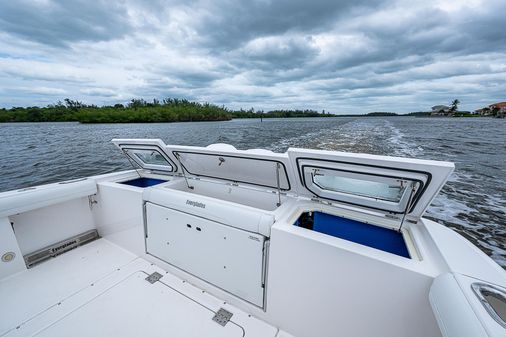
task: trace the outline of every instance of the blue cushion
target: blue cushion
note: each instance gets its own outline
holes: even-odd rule
[[[132,186],[141,187],[143,188],[153,186],[162,183],[166,182],[166,181],[158,179],[150,178],[138,178],[132,180],[121,182],[121,184],[124,184]]]
[[[405,242],[401,233],[397,231],[364,223],[357,221],[319,212],[314,212],[314,223],[313,230],[322,233],[350,241],[404,257],[410,258]]]

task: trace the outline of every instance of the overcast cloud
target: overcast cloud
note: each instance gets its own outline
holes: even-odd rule
[[[422,0],[418,1],[360,0],[325,0],[237,1],[227,0],[179,1],[33,0],[0,1],[0,103],[1,107],[44,105],[69,97],[96,104],[124,103],[132,98],[153,98],[176,97],[222,104],[232,108],[276,109],[307,108],[342,113],[358,113],[374,111],[391,111],[404,112],[428,110],[434,104],[448,104],[456,97],[462,102],[461,109],[471,110],[506,99],[506,0]]]

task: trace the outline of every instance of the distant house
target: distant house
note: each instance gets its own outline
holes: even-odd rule
[[[491,109],[487,107],[483,108],[481,108],[474,111],[474,114],[482,116],[489,116],[491,113]]]
[[[451,108],[445,105],[436,105],[431,108],[431,115],[441,115],[441,116],[449,114]]]
[[[500,103],[496,103],[489,105],[490,110],[498,109],[498,112],[502,114],[505,114],[506,112],[506,102],[498,102]]]
[[[477,114],[483,116],[489,116],[502,117],[506,116],[506,102],[499,102],[490,105],[487,107],[481,108],[474,111],[474,114]]]

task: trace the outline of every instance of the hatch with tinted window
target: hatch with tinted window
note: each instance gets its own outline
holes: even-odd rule
[[[177,171],[177,167],[165,152],[164,149],[165,145],[162,141],[157,139],[131,140],[114,139],[113,143],[120,148],[127,157],[131,163],[133,163],[142,168],[156,171],[169,172],[173,172]]]
[[[351,153],[300,149],[288,149],[291,164],[295,167],[299,176],[299,194],[314,198],[318,198],[387,213],[399,214],[403,213],[415,217],[420,217],[444,184],[455,167],[452,163],[444,162]]]

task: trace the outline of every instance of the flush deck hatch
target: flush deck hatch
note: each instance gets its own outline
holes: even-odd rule
[[[149,283],[144,279],[149,275],[142,271],[138,271],[92,300],[38,332],[35,336],[105,336],[169,336],[178,337],[217,336],[236,337],[243,336],[243,328],[236,324],[219,325],[212,320],[215,312],[175,291],[162,282]]]

